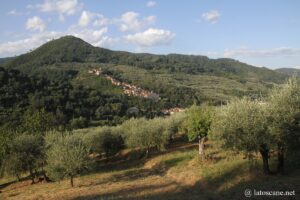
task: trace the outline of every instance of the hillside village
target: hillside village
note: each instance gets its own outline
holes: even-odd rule
[[[152,100],[156,101],[160,100],[160,96],[152,91],[149,91],[141,88],[135,85],[132,85],[128,83],[119,81],[111,76],[103,73],[102,69],[100,68],[98,69],[91,69],[87,72],[90,74],[93,74],[97,76],[104,75],[104,78],[105,76],[107,80],[111,81],[112,84],[117,86],[121,86],[123,89],[123,93],[129,96],[136,96],[144,98],[152,99]],[[171,115],[178,112],[184,111],[184,109],[183,108],[175,107],[174,108],[166,109],[162,110],[162,113],[166,115]]]
[[[103,73],[100,67],[99,69],[92,69],[88,71],[88,73],[98,75],[96,76],[100,76],[102,73],[113,85],[120,86],[123,88],[124,95],[125,94],[129,96],[136,96],[151,99],[157,101],[160,99],[159,95],[151,91],[146,90],[134,85],[131,85],[131,84],[119,81],[111,76],[108,75]]]

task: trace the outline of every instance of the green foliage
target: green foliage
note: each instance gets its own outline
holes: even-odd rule
[[[179,112],[167,117],[166,117],[163,119],[164,123],[164,133],[163,131],[164,136],[170,140],[171,140],[179,133],[180,129],[186,118],[186,113],[184,112]]]
[[[289,150],[291,150],[300,144],[300,138],[299,133],[297,129],[297,124],[299,124],[300,106],[300,86],[298,82],[295,78],[291,78],[287,83],[272,90],[268,99],[268,108],[269,130],[277,142],[281,142],[287,145],[292,144],[293,148]]]
[[[11,138],[13,133],[9,130],[3,127],[0,127],[0,170],[1,168],[1,167],[6,156],[8,153],[9,147],[10,142],[11,144]]]
[[[88,126],[88,122],[86,118],[82,117],[78,117],[80,118],[75,118],[70,121],[70,124],[73,129],[77,129],[84,128]]]
[[[123,141],[120,134],[116,130],[115,132],[116,127],[100,127],[93,131],[86,133],[81,134],[83,139],[83,142],[90,148],[92,152],[97,153],[101,155],[101,154],[105,153],[106,156],[112,155],[122,148],[123,144]]]
[[[265,112],[267,105],[259,101],[253,101],[247,98],[231,101],[228,105],[220,107],[216,112],[215,118],[213,121],[212,129],[213,137],[217,138],[224,142],[224,146],[232,149],[245,152],[247,154],[251,152],[254,152],[259,150],[261,144],[271,144],[272,138],[268,132],[267,129],[266,112]]]
[[[22,128],[21,126],[22,132],[25,132],[33,134],[43,134],[48,131],[49,131],[54,128],[55,124],[55,117],[52,113],[48,113],[43,109],[39,110],[29,109],[24,113],[22,121]]]
[[[188,133],[188,137],[190,141],[194,141],[200,138],[204,138],[207,137],[211,126],[213,114],[213,108],[210,106],[206,105],[198,106],[194,105],[188,109],[187,112],[186,122],[185,122]]]
[[[130,148],[134,148],[138,147],[142,149],[146,149],[148,150],[151,148],[156,148],[162,150],[163,150],[166,143],[167,143],[167,139],[163,134],[164,129],[162,121],[159,119],[147,120],[144,118],[141,118],[137,119],[131,119],[122,124],[122,128],[124,129],[125,135],[124,134],[125,140],[125,144]]]
[[[42,137],[37,135],[22,134],[17,136],[13,139],[9,145],[8,153],[6,158],[4,168],[5,166],[5,171],[10,174],[16,175],[20,175],[20,173],[28,171],[30,171],[31,175],[32,175],[33,170],[38,168],[40,159],[42,159],[44,151],[43,150],[43,139]]]
[[[32,130],[37,129],[44,131],[48,127],[40,127],[49,125],[51,119],[52,128],[63,130],[70,128],[82,128],[87,126],[88,122],[94,122],[89,124],[112,125],[120,124],[132,115],[126,111],[135,106],[139,111],[138,116],[154,117],[160,114],[160,108],[150,100],[127,96],[113,93],[107,94],[102,93],[101,88],[94,88],[84,87],[77,82],[75,83],[67,75],[61,78],[58,75],[51,80],[46,77],[28,76],[16,70],[11,69],[7,70],[0,67],[0,102],[0,126],[4,125],[16,130],[25,131],[29,130],[35,132],[39,130]],[[33,124],[42,122],[43,114],[45,119],[50,120],[47,123]],[[112,87],[111,83],[105,89],[109,91]],[[83,80],[82,84],[88,85]],[[23,124],[23,129],[20,129],[21,124]],[[46,69],[45,73],[50,76],[49,74]],[[107,86],[107,79],[105,83]],[[70,71],[68,68],[66,71]]]
[[[133,118],[124,122],[121,127],[122,128],[124,140],[126,145],[131,148],[137,148],[149,150],[151,148],[155,148],[159,150],[164,150],[165,146],[169,141],[178,131],[179,127],[183,120],[184,116],[177,115],[173,117],[161,118],[156,118],[149,120],[144,119],[146,118],[133,119]]]
[[[71,184],[73,187],[73,180],[74,176],[80,174],[89,167],[89,158],[88,156],[89,152],[89,148],[84,144],[80,138],[70,134],[66,134],[62,135],[57,135],[55,136],[47,135],[46,142],[49,146],[46,152],[48,166],[47,164],[47,171],[51,177],[55,180],[59,180],[67,177],[71,179]]]

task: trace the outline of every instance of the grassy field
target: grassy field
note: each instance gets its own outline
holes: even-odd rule
[[[207,159],[204,163],[197,158],[197,145],[193,144],[188,144],[176,143],[169,147],[163,153],[152,155],[150,158],[137,160],[132,159],[133,152],[124,149],[118,156],[123,158],[123,161],[112,161],[104,163],[98,163],[96,170],[75,179],[75,187],[70,187],[70,182],[66,180],[59,182],[30,184],[29,179],[16,183],[9,179],[2,179],[0,183],[0,199],[17,200],[34,200],[46,199],[55,200],[60,199],[79,200],[88,199],[92,200],[101,199],[123,199],[127,200],[136,199],[231,199],[245,199],[244,194],[244,189],[269,190],[291,190],[300,191],[300,170],[289,168],[287,174],[283,176],[279,175],[266,176],[262,174],[260,168],[261,162],[254,163],[251,169],[247,160],[242,155],[220,149],[216,144],[208,143],[207,155]],[[290,197],[281,197],[280,199],[294,199]]]

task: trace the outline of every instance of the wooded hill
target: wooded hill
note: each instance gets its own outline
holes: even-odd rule
[[[66,117],[66,121],[83,117],[89,121],[103,121],[99,124],[111,122],[118,123],[131,116],[128,112],[132,108],[138,108],[140,116],[152,117],[161,115],[161,109],[176,107],[186,107],[195,103],[199,104],[206,102],[216,105],[224,104],[233,97],[250,96],[255,99],[265,95],[269,89],[275,84],[283,83],[288,75],[265,68],[256,67],[231,59],[210,59],[205,56],[200,56],[173,54],[166,55],[138,54],[120,51],[113,51],[103,48],[95,47],[80,39],[72,36],[66,36],[59,39],[53,40],[30,52],[16,57],[1,60],[2,66],[0,77],[1,85],[1,101],[6,102],[1,104],[1,115],[4,119],[11,115],[18,116],[14,111],[18,110],[23,114],[30,106],[39,109],[44,108],[49,112],[56,114],[62,112]],[[89,74],[87,70],[100,68],[106,73],[118,80],[129,83],[158,94],[161,98],[159,102],[153,102],[149,100],[124,95],[121,88],[112,84],[103,76],[96,76]],[[28,84],[23,84],[23,79],[27,80]]]

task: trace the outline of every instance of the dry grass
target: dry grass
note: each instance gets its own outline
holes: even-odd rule
[[[236,199],[243,198],[243,192],[245,188],[290,189],[298,190],[300,181],[299,172],[295,171],[285,176],[265,176],[261,174],[259,168],[250,173],[247,161],[241,155],[219,149],[210,144],[207,150],[208,158],[205,162],[201,162],[197,156],[197,152],[194,145],[180,145],[174,146],[162,154],[156,155],[146,160],[140,160],[136,164],[122,163],[118,163],[119,166],[109,165],[96,173],[84,175],[75,179],[75,187],[71,188],[68,179],[60,182],[30,184],[30,181],[25,181],[8,185],[1,189],[0,199],[17,200],[44,200],[62,200],[66,199],[70,200],[93,199],[124,199],[126,200],[137,199]]]

